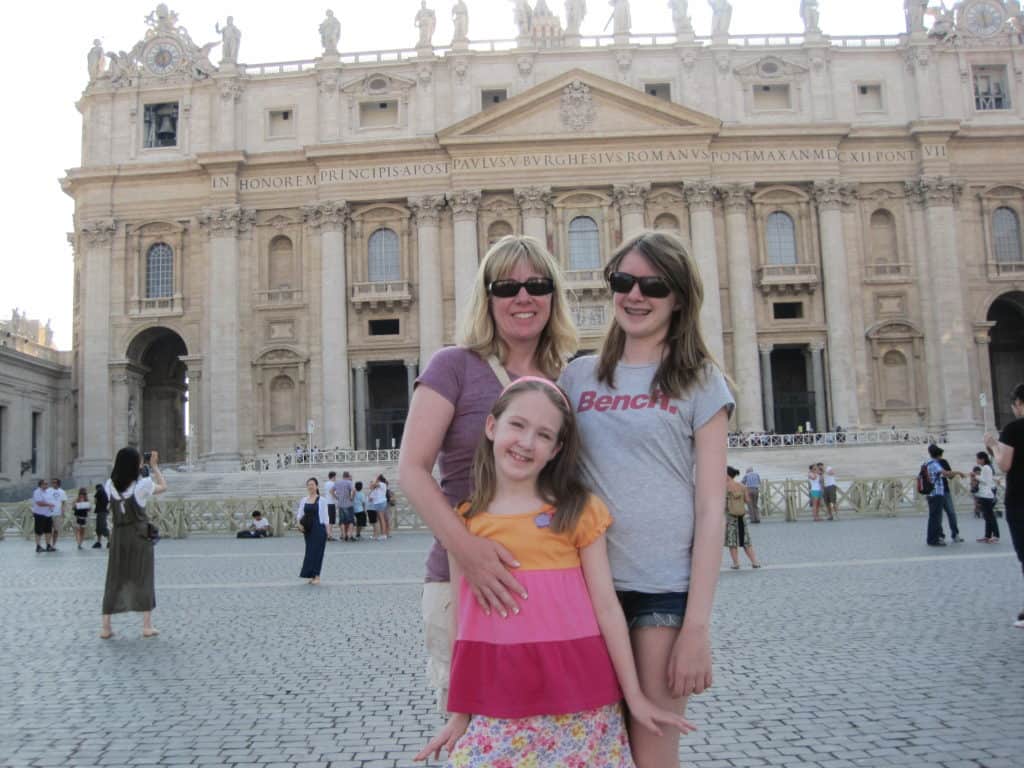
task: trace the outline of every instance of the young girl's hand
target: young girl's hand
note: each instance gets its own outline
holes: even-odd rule
[[[669,687],[674,696],[684,696],[701,693],[712,685],[712,664],[710,638],[708,630],[697,627],[686,628],[685,621],[671,653],[667,674]]]
[[[658,725],[664,725],[676,728],[683,734],[697,730],[695,726],[688,721],[681,715],[657,707],[644,695],[639,693],[633,697],[627,698],[630,720],[639,724],[660,737],[663,733]]]
[[[450,716],[448,721],[438,734],[427,744],[425,748],[414,757],[415,762],[432,758],[436,760],[440,759],[440,754],[443,748],[450,755],[457,741],[467,730],[470,720],[470,714],[455,713]]]

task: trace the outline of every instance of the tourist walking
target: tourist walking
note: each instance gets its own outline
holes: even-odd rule
[[[822,519],[820,515],[820,509],[822,498],[822,477],[817,464],[811,464],[808,471],[809,491],[810,504],[814,521],[819,521]]]
[[[753,549],[746,513],[749,490],[735,479],[739,475],[739,470],[730,466],[726,470],[727,475],[725,512],[726,516],[725,545],[729,550],[732,562],[731,569],[736,570],[740,569],[739,548],[743,548],[753,568],[761,568]]]
[[[449,551],[459,564],[477,599],[502,616],[518,607],[513,593],[522,597],[527,593],[508,569],[516,566],[516,558],[498,542],[472,535],[452,514],[452,508],[472,494],[472,458],[483,432],[486,415],[508,381],[522,374],[557,378],[567,358],[576,350],[577,340],[558,263],[540,242],[530,237],[509,235],[501,239],[490,248],[479,265],[458,346],[436,352],[418,378],[405,427],[399,465],[399,483],[410,504],[437,537],[427,559],[422,604],[425,640],[429,655],[428,678],[436,693],[439,710],[445,712],[450,646],[448,617],[452,600],[449,578]],[[439,480],[432,476],[435,462],[439,471]]]
[[[995,516],[995,479],[991,461],[987,453],[983,451],[976,454],[977,465],[977,490],[975,494],[975,499],[985,523],[985,532],[982,538],[976,539],[980,543],[998,543],[1000,534],[998,523]]]
[[[33,492],[32,507],[36,545],[36,553],[56,551],[53,545],[52,533],[53,529],[53,521],[52,512],[54,504],[48,493],[48,482],[44,479],[40,479],[37,484],[37,489]],[[45,543],[45,548],[41,546]]]
[[[108,525],[108,505],[109,501],[105,490],[102,484],[97,484],[95,487],[94,499],[95,529],[96,541],[93,545],[93,549],[102,549],[102,538],[107,537],[107,546],[109,550],[110,533]]]
[[[833,467],[829,466],[824,469],[822,477],[823,489],[823,500],[829,520],[834,520],[838,517],[837,496],[837,482]]]
[[[318,480],[312,476],[306,483],[307,494],[299,502],[296,508],[295,517],[299,530],[303,533],[305,541],[305,554],[299,578],[308,579],[310,584],[316,585],[320,583],[320,578],[326,545],[329,520],[327,499],[319,494]]]
[[[704,295],[697,267],[678,236],[659,231],[639,233],[620,246],[603,271],[613,296],[614,318],[598,355],[579,357],[570,363],[561,379],[577,415],[583,446],[580,464],[584,481],[608,506],[618,522],[607,534],[612,575],[632,631],[633,651],[645,695],[660,707],[684,714],[688,695],[710,688],[712,677],[710,626],[712,606],[723,557],[727,424],[734,402],[726,381],[700,334],[699,315]],[[639,767],[673,768],[679,761],[679,734],[668,730],[659,736],[630,722],[630,745]]]
[[[341,480],[335,485],[335,496],[337,500],[339,519],[342,529],[342,541],[356,541],[355,529],[354,490],[351,475],[348,471],[343,471]]]
[[[567,395],[548,379],[524,376],[508,386],[491,409],[472,472],[478,481],[470,500],[458,508],[459,517],[472,533],[499,541],[519,558],[518,578],[530,585],[531,595],[512,622],[480,606],[454,564],[452,574],[456,584],[456,637],[453,652],[448,722],[414,759],[437,758],[443,748],[449,752],[448,765],[471,768],[507,765],[555,766],[568,765],[633,768],[621,703],[624,696],[634,725],[661,734],[661,729],[688,732],[694,729],[682,716],[658,707],[642,692],[625,619],[611,579],[605,534],[613,521],[604,502],[587,492],[577,475],[578,436]]]
[[[77,498],[74,504],[75,527],[74,531],[78,550],[82,549],[88,520],[88,516],[92,506],[88,498],[88,489],[85,487],[81,487],[78,492]]]
[[[999,469],[1005,473],[1006,487],[1004,499],[1005,513],[1004,519],[1010,531],[1011,539],[1019,562],[1024,572],[1024,382],[1014,388],[1011,397],[1011,409],[1015,419],[1004,427],[998,437],[992,434],[986,435],[985,442],[988,449],[992,454]],[[1020,611],[1014,626],[1020,628],[1024,628],[1024,610]]]
[[[382,541],[387,539],[389,527],[386,522],[386,518],[388,502],[387,495],[387,484],[382,475],[378,475],[371,483],[369,497],[369,502],[375,521],[375,540]]]
[[[115,458],[113,470],[104,487],[111,508],[113,525],[117,532],[111,539],[102,609],[101,639],[110,639],[113,635],[111,620],[113,614],[127,612],[141,612],[143,616],[142,637],[151,638],[159,634],[152,624],[152,612],[155,606],[154,542],[151,537],[150,524],[146,509],[149,499],[164,492],[166,484],[160,471],[158,451],[149,453],[149,476],[141,477],[143,458],[135,448],[126,447],[119,450]]]
[[[751,522],[757,524],[761,522],[759,506],[759,494],[761,486],[761,478],[754,468],[750,466],[746,471],[741,481],[743,486],[747,489],[747,505]]]

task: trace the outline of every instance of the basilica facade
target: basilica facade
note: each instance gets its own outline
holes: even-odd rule
[[[635,35],[617,7],[614,34],[589,39],[518,2],[516,41],[470,43],[464,17],[451,44],[437,45],[429,19],[418,19],[419,45],[406,51],[347,54],[337,49],[345,19],[329,15],[320,26],[317,59],[268,65],[238,63],[240,33],[231,20],[221,29],[223,58],[216,66],[164,5],[153,12],[145,36],[127,53],[89,52],[90,81],[78,105],[83,119],[82,162],[62,182],[75,201],[74,421],[77,477],[102,475],[117,447],[128,443],[158,449],[169,459],[233,469],[243,457],[290,450],[297,444],[366,448],[397,446],[415,376],[439,347],[454,343],[478,262],[490,243],[510,232],[543,240],[564,267],[583,349],[597,348],[611,311],[600,269],[622,237],[646,227],[677,231],[690,247],[704,279],[703,332],[738,387],[733,430],[785,432],[896,425],[967,434],[1008,418],[1007,389],[1024,377],[1024,42],[1012,2],[965,0],[928,27],[912,8],[906,34],[870,37],[827,36],[808,13],[800,35],[732,36],[719,9],[709,38],[696,34],[677,2],[674,33]]]

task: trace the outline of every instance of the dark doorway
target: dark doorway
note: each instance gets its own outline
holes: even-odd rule
[[[1010,396],[1015,386],[1024,382],[1024,292],[1017,291],[1003,295],[992,304],[986,319],[997,324],[990,331],[990,356],[993,406],[996,427],[1000,429],[1014,419],[1010,406]]]
[[[804,348],[799,347],[785,348],[774,348],[771,354],[772,380],[774,407],[775,431],[780,434],[793,434],[807,422],[815,422],[814,413],[815,394],[810,388],[807,359]]]
[[[140,450],[158,450],[163,463],[181,463],[187,460],[185,414],[185,405],[187,398],[186,367],[178,358],[187,354],[186,345],[180,336],[170,329],[157,327],[143,332],[133,340],[129,347],[128,358],[140,364],[146,370],[141,390],[141,412],[133,415],[140,423],[137,437],[141,439]],[[137,407],[130,400],[129,409]]]
[[[408,387],[406,366],[400,362],[370,362],[367,371],[368,395],[367,430],[367,449],[388,449],[393,447],[400,448],[404,424],[408,409]]]

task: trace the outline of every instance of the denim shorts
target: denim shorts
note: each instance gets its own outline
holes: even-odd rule
[[[678,628],[682,626],[687,603],[688,593],[684,592],[657,593],[653,594],[631,591],[618,591],[617,594],[624,613],[628,628],[659,627]]]

